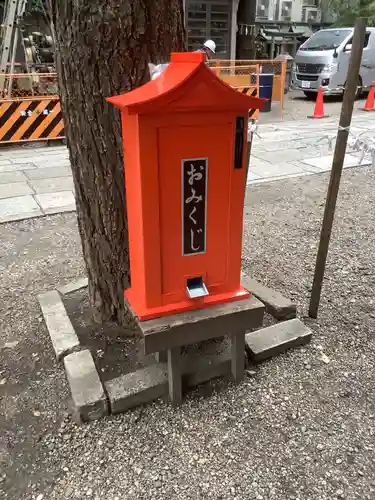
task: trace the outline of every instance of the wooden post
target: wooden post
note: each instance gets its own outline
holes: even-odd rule
[[[283,119],[284,98],[285,86],[287,67],[287,60],[281,61],[280,85],[280,110],[281,118]]]
[[[349,66],[338,130],[337,137],[328,189],[317,257],[309,309],[309,315],[312,319],[317,317],[326,262],[338,193],[344,160],[354,104],[357,88],[358,78],[365,36],[366,30],[366,22],[364,18],[358,18],[355,25],[352,47]]]

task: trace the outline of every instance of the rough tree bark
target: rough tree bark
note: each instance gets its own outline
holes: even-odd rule
[[[104,98],[132,89],[148,80],[148,62],[161,63],[169,60],[170,52],[184,50],[183,0],[48,0],[55,37],[57,66],[61,101],[76,193],[77,217],[89,282],[89,293],[95,320],[102,321],[110,319],[123,324],[126,319],[124,308],[123,292],[130,284],[128,257],[128,244],[121,132],[118,112]]]

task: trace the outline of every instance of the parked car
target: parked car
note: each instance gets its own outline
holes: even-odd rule
[[[292,90],[301,90],[309,97],[314,95],[321,85],[324,95],[343,94],[347,78],[354,28],[339,28],[337,29],[326,29],[318,31],[304,43],[300,47],[296,55],[292,73]],[[366,33],[360,71],[358,78],[357,91],[358,96],[365,90],[369,88],[375,79],[375,28],[367,28]]]

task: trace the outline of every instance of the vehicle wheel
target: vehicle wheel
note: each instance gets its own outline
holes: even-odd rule
[[[308,100],[314,100],[316,95],[316,93],[314,92],[308,91],[304,91],[304,94]]]

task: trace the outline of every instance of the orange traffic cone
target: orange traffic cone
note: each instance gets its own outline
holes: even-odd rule
[[[371,89],[368,95],[364,106],[362,109],[364,111],[370,112],[371,111],[375,111],[375,106],[374,108],[375,102],[375,83],[373,80],[371,87]]]
[[[323,95],[323,91],[322,87],[320,87],[318,92],[316,101],[313,115],[312,116],[308,116],[308,118],[317,119],[324,118],[328,116],[324,114],[324,106]]]

